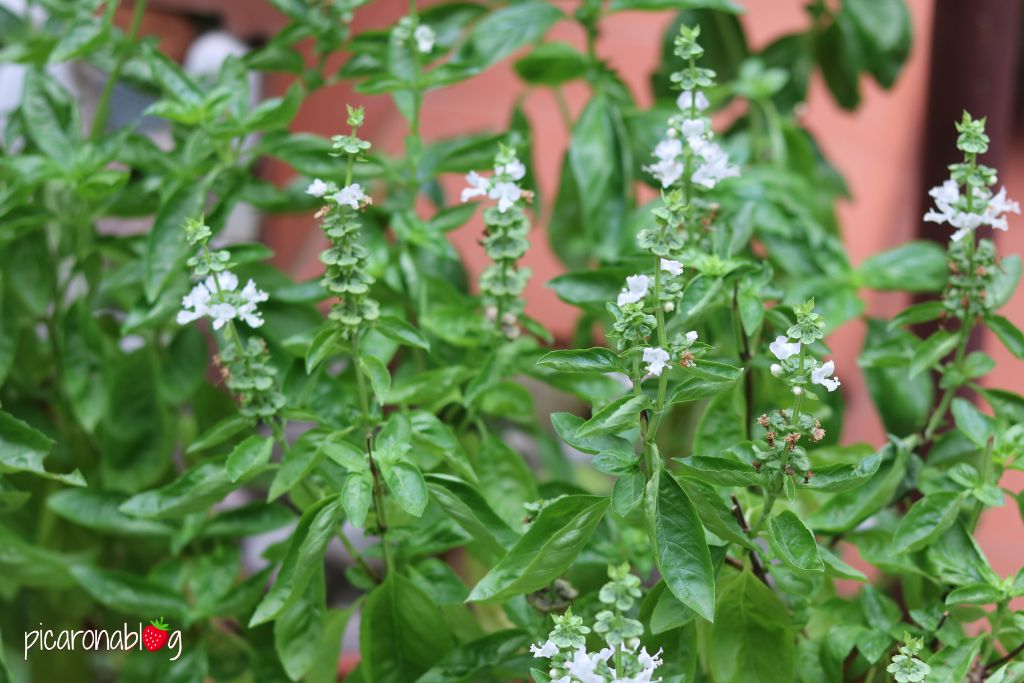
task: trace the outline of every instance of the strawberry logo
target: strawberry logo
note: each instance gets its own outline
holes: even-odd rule
[[[157,620],[152,621],[143,631],[142,636],[143,644],[146,649],[151,652],[159,650],[168,642],[169,636],[169,626],[163,622],[162,617]]]

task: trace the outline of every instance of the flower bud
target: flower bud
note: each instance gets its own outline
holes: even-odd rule
[[[803,389],[799,386],[794,386],[792,389],[792,393],[797,396],[798,396],[802,395],[803,391]]]
[[[770,367],[771,374],[775,377],[780,377],[783,373],[783,369],[781,365],[777,364],[772,364]]]

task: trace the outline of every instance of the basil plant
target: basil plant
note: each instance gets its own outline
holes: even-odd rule
[[[731,0],[442,3],[416,7],[386,29],[355,32],[351,22],[366,0],[269,0],[288,21],[270,41],[204,75],[188,73],[139,33],[147,2],[136,0],[127,29],[117,28],[114,0],[36,0],[21,14],[0,8],[0,67],[20,82],[0,136],[0,681],[247,681],[638,683],[1024,681],[1023,573],[998,575],[973,537],[983,512],[1020,495],[999,486],[1005,472],[1024,468],[1024,399],[988,380],[996,362],[970,342],[985,328],[1018,359],[1024,357],[1024,334],[1001,313],[1021,278],[1020,256],[1000,254],[993,237],[1021,212],[983,160],[989,145],[984,119],[965,113],[949,134],[960,155],[922,220],[949,241],[905,243],[853,267],[841,240],[834,204],[848,189],[798,115],[816,71],[839,106],[856,108],[863,78],[891,87],[909,53],[912,30],[903,0],[811,1],[806,27],[754,51]],[[508,59],[525,87],[503,130],[427,140],[421,133],[425,93],[471,80]],[[654,103],[643,107],[597,46],[610,14],[674,10],[651,81]],[[301,282],[272,265],[273,251],[225,229],[242,206],[315,219],[322,234],[321,275]],[[409,126],[397,150],[370,134],[363,106],[338,110],[332,138],[290,130],[298,109],[318,90],[344,82],[367,98],[386,97]],[[827,335],[857,318],[868,328],[858,363],[887,434],[884,444],[841,439],[848,359],[833,359]],[[554,197],[542,196],[533,166],[532,131],[522,101],[550,89],[569,138]],[[532,314],[526,252],[545,238],[566,269],[546,284],[578,313],[572,339],[555,339]],[[478,214],[486,268],[469,270],[446,235]],[[889,321],[864,316],[862,289],[902,292],[914,303]],[[249,87],[260,71],[289,77],[285,93],[259,101]],[[296,177],[281,187],[260,176],[268,158],[291,167]],[[574,119],[562,91],[576,81],[590,86],[586,104]],[[546,38],[559,22],[577,25],[586,49]],[[102,86],[90,99],[67,73],[91,73]],[[134,114],[123,98],[148,103]]]

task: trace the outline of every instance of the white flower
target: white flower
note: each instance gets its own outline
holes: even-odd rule
[[[259,289],[251,278],[239,293],[237,276],[228,270],[209,275],[203,282],[196,284],[193,288],[182,300],[182,309],[176,317],[178,324],[186,324],[203,317],[211,317],[215,331],[221,329],[228,321],[239,318],[253,328],[261,326],[264,322],[257,308],[257,304],[265,301],[269,298],[266,292]]]
[[[677,105],[681,110],[690,111],[692,107],[699,111],[703,111],[708,108],[709,102],[703,92],[697,91],[695,101],[693,91],[686,90],[681,93],[677,99]]]
[[[434,30],[428,25],[421,24],[414,30],[414,38],[416,42],[418,51],[424,54],[430,53],[433,49],[436,38]]]
[[[643,348],[643,362],[648,364],[645,370],[649,374],[656,376],[660,376],[670,359],[670,354],[662,348],[655,347],[653,348]]]
[[[981,212],[961,210],[965,202],[962,196],[960,187],[954,179],[948,179],[941,185],[933,188],[928,192],[935,202],[935,207],[926,212],[923,218],[926,222],[945,223],[956,229],[951,237],[952,241],[958,241],[981,225],[987,225],[995,229],[1007,230],[1008,226],[1005,213],[1020,213],[1020,207],[1018,203],[1007,198],[1005,186],[994,196],[987,189],[975,188],[973,195],[974,203]]]
[[[238,283],[238,279],[236,275],[229,271],[224,271],[208,276],[205,282],[206,288],[215,295],[218,291],[223,292],[232,292],[237,289]]]
[[[692,330],[687,332],[685,336],[686,340],[691,344],[695,342],[698,338],[698,334],[696,330]]]
[[[581,683],[604,683],[604,678],[596,673],[597,666],[600,660],[595,657],[588,654],[585,648],[581,647],[575,652],[572,660],[566,663],[566,670]]]
[[[661,182],[663,188],[669,187],[679,179],[682,175],[684,170],[684,166],[681,162],[668,159],[665,159],[654,164],[646,166],[643,168]]]
[[[511,162],[507,163],[502,166],[496,167],[495,172],[509,177],[514,181],[520,180],[525,176],[526,170],[525,165],[517,159],[513,159]]]
[[[237,314],[237,310],[231,303],[221,302],[212,305],[209,310],[209,314],[213,322],[213,329],[218,330],[222,327],[229,321],[235,318]]]
[[[797,396],[798,396],[802,395],[803,391],[803,389],[799,386],[795,386],[793,387],[792,388],[792,393]]]
[[[329,185],[321,179],[315,178],[307,188],[306,193],[316,197],[322,197],[329,190]]]
[[[631,304],[641,301],[647,294],[649,283],[649,278],[645,275],[640,274],[626,277],[626,286],[619,295],[617,299],[617,305],[621,307],[626,304]]]
[[[783,374],[783,370],[782,366],[776,363],[770,365],[770,373],[775,377],[779,377]]]
[[[769,346],[770,350],[776,358],[783,361],[794,355],[799,354],[801,346],[799,342],[789,342],[787,336],[778,336]]]
[[[704,119],[697,118],[699,119],[688,119],[683,121],[680,127],[683,137],[688,138],[698,138],[704,134],[705,130],[705,123]]]
[[[209,311],[209,305],[211,297],[211,293],[203,283],[198,283],[193,288],[182,300],[182,310],[178,313],[176,321],[179,325],[183,325],[203,317],[207,315]]]
[[[705,160],[694,172],[691,177],[693,182],[708,188],[713,188],[719,180],[739,175],[739,167],[729,163],[729,157],[718,144],[704,141],[698,138],[689,138],[688,142],[697,154]],[[697,141],[701,143],[695,147]]]
[[[503,213],[513,206],[522,196],[522,192],[518,185],[512,182],[499,181],[494,183],[491,187],[487,197],[498,200],[498,206],[499,212]]]
[[[663,662],[660,656],[662,652],[662,648],[652,655],[648,654],[646,647],[643,647],[637,657],[639,664],[645,669],[653,670],[661,666]]]
[[[835,391],[841,384],[839,379],[832,377],[834,370],[834,361],[831,360],[813,369],[811,378],[813,383],[823,386],[830,392]]]
[[[360,209],[360,203],[368,203],[369,201],[359,183],[354,183],[343,188],[338,192],[331,196],[339,205],[347,205],[354,209]]]
[[[680,155],[683,151],[681,139],[676,138],[668,138],[660,141],[656,146],[653,153],[658,159],[663,160],[674,159]]]
[[[549,659],[559,653],[559,648],[549,639],[544,644],[539,647],[535,644],[531,644],[530,649],[531,654],[536,658],[547,658]]]
[[[268,300],[269,296],[265,291],[258,289],[254,281],[250,278],[240,294],[244,303],[238,307],[238,316],[252,328],[260,327],[264,322],[263,318],[257,309],[257,304]]]
[[[487,195],[490,187],[490,180],[481,176],[476,171],[470,171],[465,177],[469,187],[463,189],[461,195],[461,201],[465,202],[474,197]]]
[[[682,263],[674,260],[662,258],[660,261],[660,269],[667,272],[673,276],[679,276],[683,271],[684,267]]]
[[[1008,230],[1007,220],[1003,214],[1010,213],[1020,214],[1021,210],[1018,202],[1008,199],[1006,195],[1006,188],[1002,187],[999,192],[990,199],[983,216],[984,222],[995,229]]]

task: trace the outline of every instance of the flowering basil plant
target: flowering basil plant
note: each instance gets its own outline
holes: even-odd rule
[[[190,76],[137,32],[147,3],[138,0],[129,30],[114,28],[115,1],[38,0],[23,17],[0,8],[2,63],[24,77],[20,103],[4,120],[0,178],[0,680],[333,681],[346,660],[346,680],[373,683],[532,681],[539,683],[1022,681],[1024,573],[998,575],[972,536],[985,509],[1006,504],[1003,472],[1024,467],[1024,398],[984,381],[995,361],[969,341],[985,327],[1018,359],[1024,356],[1024,334],[1000,314],[1022,275],[1019,255],[999,255],[992,231],[1012,229],[1019,208],[981,159],[990,146],[983,119],[966,114],[955,126],[956,162],[923,218],[949,243],[910,242],[851,266],[839,237],[834,208],[846,185],[795,115],[817,70],[839,106],[856,108],[862,77],[891,87],[909,51],[911,30],[902,0],[811,1],[807,28],[751,50],[731,1],[583,0],[573,12],[543,1],[415,5],[389,29],[356,33],[349,27],[363,0],[271,0],[290,23],[267,43],[204,77]],[[554,197],[543,197],[534,181],[530,123],[517,103],[506,131],[427,141],[419,132],[425,93],[473,78],[511,55],[527,94],[551,89],[570,138]],[[678,8],[651,83],[656,103],[644,109],[595,46],[609,13]],[[242,202],[268,213],[314,214],[324,237],[321,277],[297,282],[272,266],[266,246],[229,239],[224,225]],[[306,96],[344,80],[366,97],[389,97],[410,127],[398,154],[380,153],[360,106],[339,113],[332,139],[287,130]],[[30,652],[28,632],[110,628],[161,615],[181,635],[178,658],[91,648]],[[832,358],[827,334],[856,317],[868,327],[859,365],[888,437],[881,445],[840,441],[850,360]],[[556,341],[529,312],[527,250],[546,238],[567,269],[547,284],[580,314],[573,339]],[[136,120],[112,123],[118,83],[151,97],[146,120],[163,122],[170,140],[159,148]],[[474,277],[445,235],[480,211],[487,266]],[[88,115],[52,71],[71,60],[107,79]],[[864,317],[860,289],[907,292],[917,301],[889,321]],[[248,84],[259,70],[292,75],[286,94],[253,104]],[[586,50],[543,38],[556,22],[575,22],[586,37]],[[278,188],[257,175],[267,157],[291,166],[298,178]],[[563,86],[585,80],[592,91],[576,119],[565,104]],[[717,130],[712,114],[734,103],[730,127]],[[144,219],[145,231],[116,229],[131,218]],[[465,178],[460,194],[446,194],[452,175]],[[314,57],[307,65],[295,48],[306,39]]]

